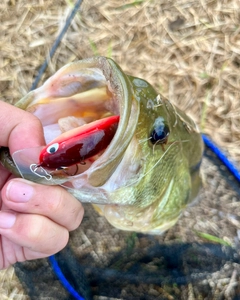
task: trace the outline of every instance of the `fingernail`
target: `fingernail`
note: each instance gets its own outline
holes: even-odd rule
[[[3,229],[10,229],[14,224],[16,220],[16,215],[12,214],[13,213],[3,212],[1,210],[0,215],[0,228]]]
[[[20,203],[24,203],[29,201],[32,197],[34,192],[34,188],[29,184],[27,184],[24,180],[20,179],[16,180],[11,181],[7,187],[6,191],[6,195],[9,201],[17,202]]]

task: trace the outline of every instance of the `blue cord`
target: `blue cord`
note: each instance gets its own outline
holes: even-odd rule
[[[238,181],[239,183],[240,181],[240,172],[237,168],[227,157],[217,146],[217,145],[214,144],[206,135],[202,134],[202,137],[204,142],[206,146],[212,150],[212,152],[216,154],[216,155],[223,163],[229,170]]]
[[[69,293],[70,294],[76,299],[79,300],[83,300],[85,299],[78,294],[78,293],[72,286],[68,281],[62,272],[60,267],[59,266],[57,261],[56,260],[54,255],[53,255],[49,257],[49,259],[50,263],[54,272],[60,281],[61,283]]]
[[[65,24],[64,28],[63,28],[50,51],[49,58],[45,60],[39,71],[37,76],[31,88],[31,90],[35,89],[40,80],[48,65],[49,59],[51,59],[68,28],[83,0],[77,0],[73,10],[72,11]],[[209,147],[231,172],[240,183],[240,173],[236,167],[233,164],[209,138],[203,134],[202,135],[203,140],[207,147]],[[79,295],[77,291],[73,288],[62,272],[56,260],[54,255],[49,257],[49,261],[51,265],[54,272],[63,286],[75,299],[80,300],[84,300],[84,298]]]
[[[77,0],[73,9],[71,13],[67,19],[65,24],[62,30],[53,45],[50,51],[49,56],[45,61],[38,72],[38,74],[30,90],[32,90],[36,88],[40,80],[48,65],[49,61],[53,56],[63,37],[71,23],[80,6],[82,2],[82,0]],[[63,286],[75,299],[80,300],[84,300],[71,285],[66,278],[62,272],[56,260],[54,255],[53,255],[49,257],[49,259],[50,263],[54,272]]]
[[[230,171],[239,182],[240,182],[240,172],[221,150],[205,135],[203,133],[202,136],[204,142],[207,147],[211,149],[211,150],[223,163]],[[80,296],[68,281],[62,272],[56,260],[54,255],[48,257],[54,272],[60,281],[61,283],[70,294],[78,300],[84,300],[84,298]]]

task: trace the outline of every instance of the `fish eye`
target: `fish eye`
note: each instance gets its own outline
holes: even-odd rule
[[[49,154],[53,154],[54,153],[58,150],[59,146],[59,143],[57,143],[50,145],[46,150]]]
[[[167,124],[162,123],[157,125],[153,130],[150,136],[150,140],[152,144],[157,144],[155,143],[163,144],[167,142],[168,137],[170,133],[170,132],[169,128]]]

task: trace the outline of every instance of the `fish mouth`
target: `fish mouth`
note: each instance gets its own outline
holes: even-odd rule
[[[45,139],[47,144],[52,140],[63,133],[75,128],[110,116],[119,115],[120,119],[117,130],[112,140],[105,150],[86,162],[80,173],[84,173],[88,178],[88,182],[93,186],[101,186],[107,181],[117,167],[134,135],[138,120],[139,110],[139,106],[134,94],[130,81],[117,64],[110,59],[103,57],[97,57],[68,64],[59,70],[51,77],[39,88],[31,92],[21,101],[21,105],[25,105],[24,109],[32,113],[39,118],[43,126]]]

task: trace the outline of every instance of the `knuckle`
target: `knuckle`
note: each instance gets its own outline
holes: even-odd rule
[[[79,205],[79,206],[73,210],[71,218],[71,222],[68,228],[70,231],[74,230],[78,228],[82,221],[84,212],[84,208],[82,206],[80,202]]]
[[[20,222],[17,229],[18,235],[24,242],[27,247],[32,251],[44,253],[50,255],[59,251],[65,247],[68,242],[69,238],[69,233],[67,229],[61,226],[59,226],[53,223],[48,219],[44,217],[35,215],[33,216],[29,216]]]
[[[75,230],[80,224],[82,220],[83,216],[83,209],[82,204],[78,201],[71,195],[67,193],[64,189],[57,187],[54,191],[53,197],[49,200],[48,204],[49,216],[57,222],[66,228],[70,231]]]
[[[42,124],[40,120],[41,119],[39,119],[34,115],[32,113],[28,113],[28,120],[32,121],[31,122],[31,126],[35,126],[34,127],[36,126],[38,128],[42,128]]]
[[[56,251],[58,251],[64,248],[67,244],[69,240],[69,231],[65,229],[62,231],[62,233],[61,237],[58,241],[59,245],[58,244],[59,249]]]
[[[43,238],[45,233],[46,233],[44,223],[44,218],[35,215],[35,216],[30,216],[30,215],[26,217],[23,216],[22,220],[19,222],[17,230],[18,230],[18,234],[25,240],[27,240],[37,244],[42,241]]]
[[[53,214],[59,214],[64,208],[66,204],[64,191],[60,188],[57,187],[54,189],[51,188],[51,192],[48,193],[49,197],[48,195],[49,200],[48,203],[48,208],[52,215]]]
[[[67,245],[69,238],[69,232],[64,228],[59,229],[61,230],[51,231],[53,232],[46,237],[44,245],[41,246],[45,248],[41,250],[45,253],[50,255],[57,252],[61,250]]]

